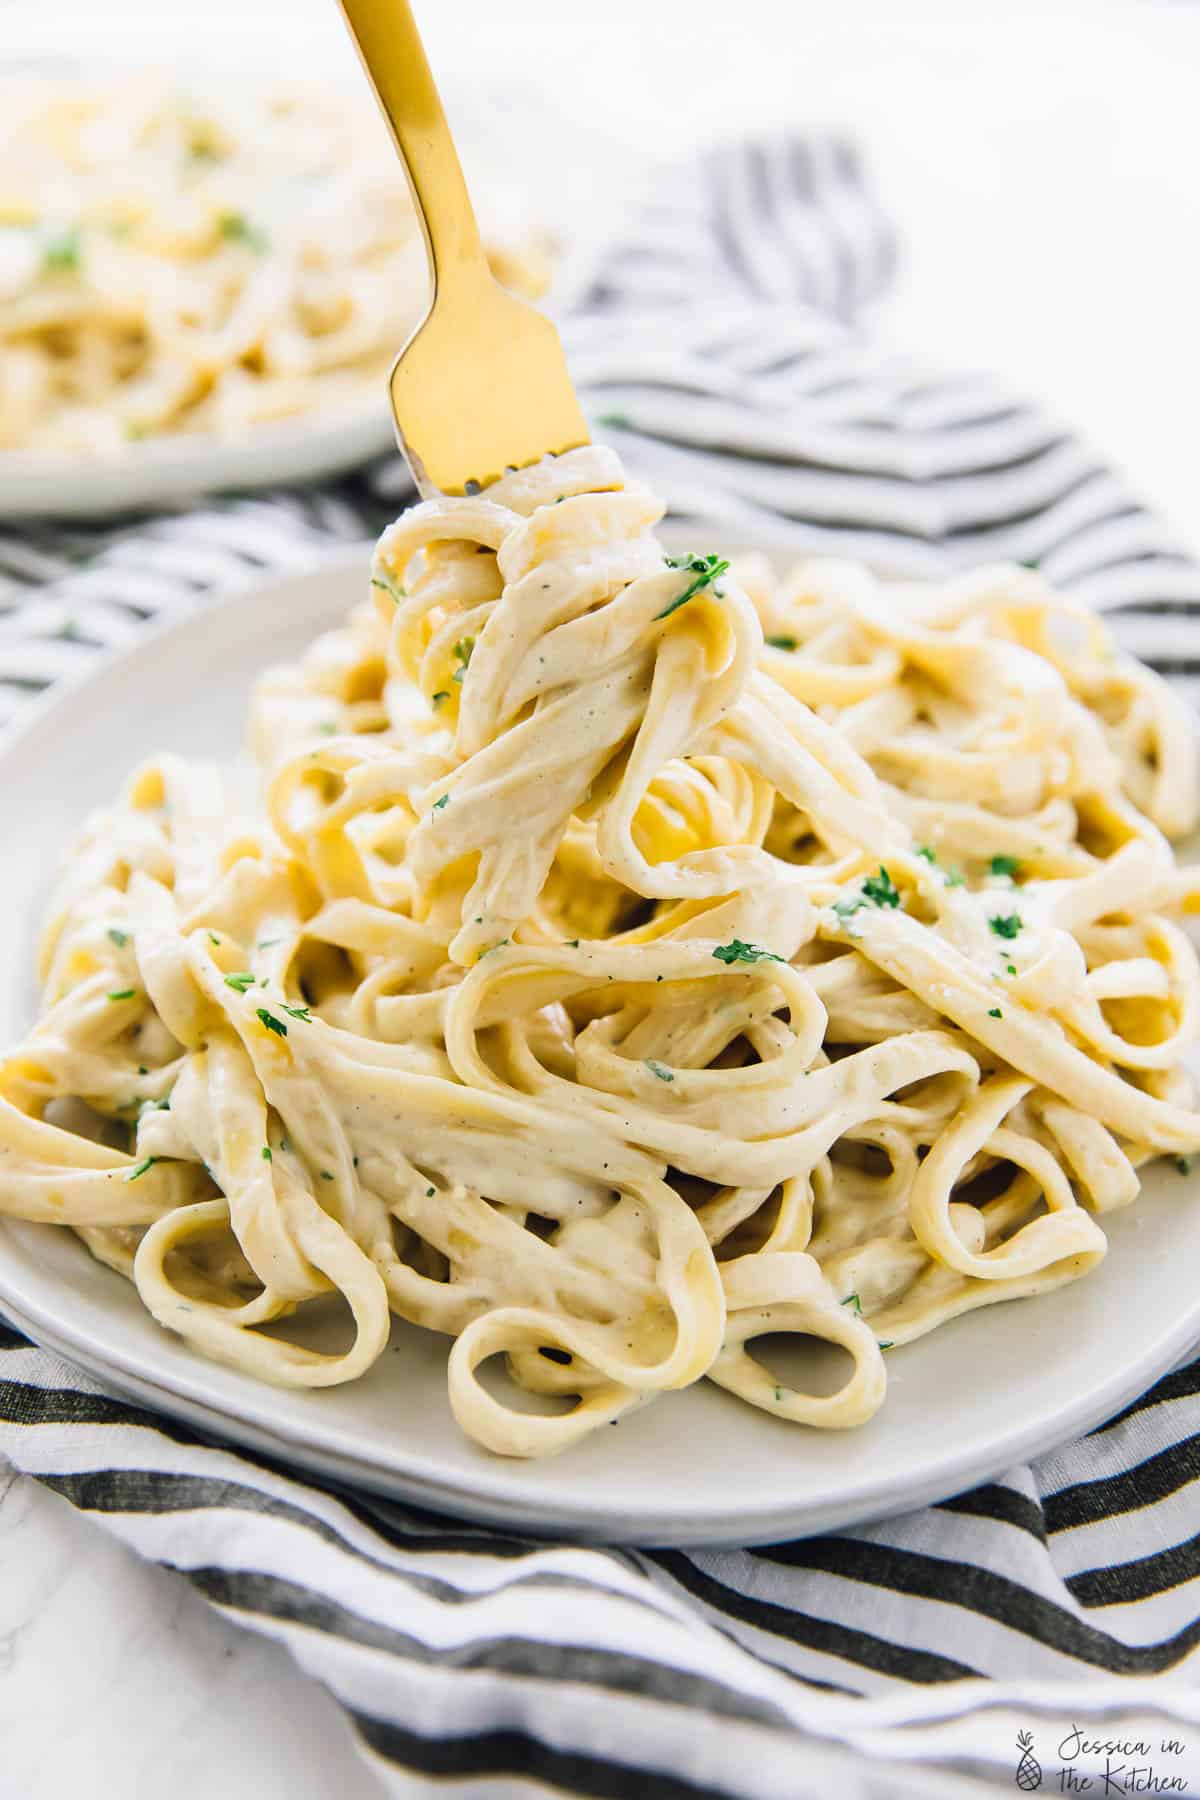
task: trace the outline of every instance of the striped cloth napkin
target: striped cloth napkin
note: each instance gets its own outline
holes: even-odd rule
[[[511,1537],[317,1482],[115,1399],[70,1365],[0,1330],[0,1452],[148,1558],[177,1571],[231,1619],[278,1640],[342,1702],[387,1790],[396,1794],[650,1796],[657,1800],[931,1797],[1005,1791],[1193,1792],[1200,1790],[1200,1695],[1195,1682],[1200,1584],[1200,1360],[1186,1359],[1124,1412],[1084,1438],[958,1498],[871,1526],[753,1551],[617,1551]],[[675,170],[601,260],[565,326],[572,366],[599,430],[675,509],[799,551],[851,554],[899,573],[938,574],[999,556],[1037,562],[1053,582],[1110,611],[1125,646],[1187,685],[1200,684],[1200,569],[1102,461],[1059,423],[982,376],[947,374],[883,346],[863,324],[894,266],[894,236],[863,183],[852,147],[830,135],[725,147]],[[399,460],[390,457],[338,484],[104,525],[0,531],[0,722],[17,717],[32,693],[222,589],[310,562],[316,549],[373,533],[411,494]]]

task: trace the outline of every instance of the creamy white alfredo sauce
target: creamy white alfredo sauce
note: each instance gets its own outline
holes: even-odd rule
[[[883,585],[853,564],[808,561],[778,584],[758,561],[729,570],[713,546],[669,560],[654,537],[662,505],[592,447],[509,476],[479,496],[419,504],[382,535],[369,600],[295,666],[266,673],[252,706],[262,805],[237,825],[216,770],[167,757],[146,763],[74,855],[43,939],[43,1017],[0,1067],[0,1209],[76,1229],[95,1254],[128,1275],[155,1318],[206,1354],[281,1384],[351,1381],[381,1354],[393,1313],[451,1337],[449,1396],[464,1431],[503,1454],[549,1454],[660,1393],[707,1377],[777,1417],[817,1426],[856,1426],[884,1403],[887,1352],[970,1308],[1068,1286],[1105,1255],[1104,1213],[1136,1199],[1142,1161],[1200,1147],[1184,1054],[1197,1035],[1197,958],[1178,921],[1200,894],[1168,843],[1197,818],[1196,747],[1187,713],[1161,680],[1117,653],[1102,623],[1029,570],[1003,565],[936,585]],[[753,1340],[776,1332],[813,1334],[849,1351],[851,1374],[833,1395],[788,1387],[754,1357]],[[340,1293],[354,1324],[348,1348],[330,1355],[257,1328]],[[549,1417],[510,1407],[478,1375],[497,1353],[524,1387],[575,1401]],[[55,1104],[70,1098],[110,1122],[104,1143],[65,1128]]]

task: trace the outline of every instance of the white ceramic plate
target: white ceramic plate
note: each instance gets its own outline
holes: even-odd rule
[[[1152,1167],[1137,1205],[1105,1223],[1112,1250],[1098,1271],[1054,1295],[986,1308],[888,1355],[889,1389],[884,1408],[863,1428],[845,1433],[811,1430],[771,1419],[707,1383],[663,1398],[549,1463],[529,1464],[494,1457],[465,1440],[452,1418],[445,1390],[446,1341],[405,1325],[365,1380],[323,1392],[283,1392],[203,1360],[155,1324],[124,1280],[100,1265],[65,1230],[0,1221],[0,1308],[30,1333],[116,1388],[216,1433],[353,1483],[460,1515],[527,1530],[639,1543],[763,1542],[842,1526],[946,1497],[1073,1436],[1115,1412],[1176,1360],[1200,1330],[1200,1210],[1196,1186],[1167,1163]],[[31,945],[49,879],[88,809],[110,799],[128,770],[152,748],[224,756],[240,745],[250,682],[263,663],[292,654],[364,593],[368,552],[342,552],[311,573],[243,594],[163,631],[44,702],[0,753],[0,1041],[11,1042],[27,1026],[34,1008]]]

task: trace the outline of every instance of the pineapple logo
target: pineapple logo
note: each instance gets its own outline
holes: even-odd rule
[[[1028,1731],[1022,1731],[1017,1734],[1016,1742],[1021,1754],[1015,1772],[1015,1784],[1020,1791],[1028,1793],[1033,1792],[1040,1788],[1043,1777],[1042,1769],[1033,1753],[1033,1743],[1032,1734]]]

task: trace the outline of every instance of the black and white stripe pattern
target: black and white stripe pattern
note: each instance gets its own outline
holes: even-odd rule
[[[1188,1359],[1115,1420],[1065,1449],[944,1504],[854,1531],[749,1552],[626,1552],[517,1540],[305,1479],[105,1395],[91,1379],[0,1329],[0,1452],[86,1510],[143,1555],[177,1570],[229,1617],[283,1642],[346,1706],[365,1749],[396,1794],[649,1796],[686,1800],[969,1795],[1012,1777],[1018,1728],[1050,1753],[1074,1720],[1105,1736],[1176,1737],[1185,1747],[1170,1769],[1200,1787],[1200,1558],[1195,1484],[1200,1468],[1200,1361]],[[565,324],[573,366],[602,432],[678,511],[803,551],[861,556],[895,572],[932,575],[998,556],[1038,562],[1055,582],[1114,612],[1126,645],[1200,690],[1200,570],[1112,473],[1062,425],[982,377],[951,377],[877,346],[855,318],[887,281],[893,236],[860,180],[852,149],[831,136],[725,149],[677,171],[630,224]],[[308,561],[316,548],[373,533],[410,491],[399,461],[390,458],[338,485],[91,528],[0,530],[0,718],[96,652],[231,585]]]

